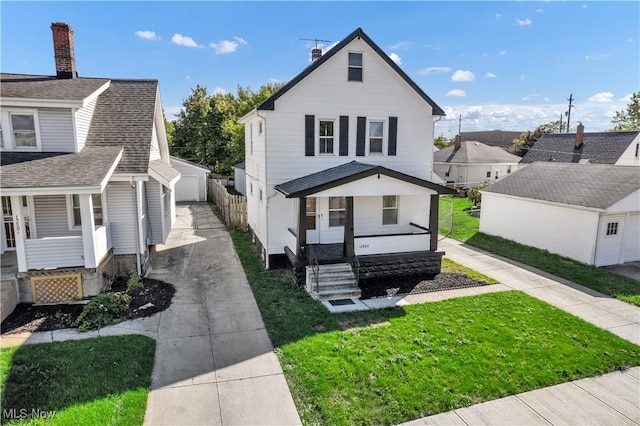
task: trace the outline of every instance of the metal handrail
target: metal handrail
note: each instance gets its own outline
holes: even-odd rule
[[[348,263],[351,265],[354,276],[357,284],[358,282],[359,284],[359,274],[360,264],[358,259],[355,253],[351,253],[347,258]]]
[[[319,265],[318,260],[312,245],[309,245],[307,253],[308,253],[308,257],[309,263],[312,267],[312,271],[315,279],[316,288],[315,290],[317,294],[319,291]]]

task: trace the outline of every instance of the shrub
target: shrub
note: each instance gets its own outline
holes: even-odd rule
[[[126,289],[126,293],[132,296],[138,295],[143,288],[143,284],[139,276],[135,274],[131,274],[127,280]]]
[[[481,191],[488,187],[490,184],[490,182],[486,182],[482,184],[474,187],[473,187],[469,193],[468,197],[470,200],[474,205],[475,206],[479,206],[481,203]]]
[[[131,300],[129,295],[122,293],[101,293],[90,300],[84,308],[77,320],[77,324],[79,331],[84,331],[96,329],[115,323],[118,315],[126,311],[129,307]]]

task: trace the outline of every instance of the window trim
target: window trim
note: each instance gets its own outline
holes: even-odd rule
[[[74,210],[73,201],[73,196],[81,194],[66,194],[67,213],[68,225],[69,231],[77,231],[82,229],[82,224],[75,225],[74,221],[73,208]],[[97,229],[98,227],[105,226],[108,222],[106,204],[106,191],[99,194],[90,194],[92,198],[97,195],[101,196],[100,197],[102,214],[102,225],[95,225],[95,206],[92,202],[92,206],[94,211],[94,229]],[[162,202],[165,202],[166,194],[164,190],[161,190],[161,194]],[[77,207],[80,209],[82,208],[79,206]],[[164,189],[164,186],[161,187]]]
[[[318,120],[316,136],[317,138],[317,156],[336,156],[336,130],[337,128],[335,119],[330,119],[320,118]],[[333,123],[333,135],[331,136],[332,142],[332,152],[321,152],[321,145],[320,138],[327,138],[329,137],[324,137],[320,135],[321,127],[321,122],[329,122]]]
[[[360,51],[347,51],[347,82],[364,82],[364,52]],[[349,60],[350,54],[359,54],[361,59],[361,65],[351,65]],[[350,69],[361,69],[361,80],[351,79],[350,76]]]
[[[385,152],[387,151],[387,138],[388,128],[386,130],[387,124],[385,119],[371,118],[367,118],[366,139],[366,146],[365,148],[368,156],[385,156]],[[376,123],[382,123],[382,136],[379,138],[376,137],[376,139],[381,139],[382,144],[381,147],[381,151],[372,153],[371,150],[371,136],[370,132],[371,128],[371,124],[375,122]]]
[[[381,198],[381,226],[383,227],[398,226],[400,221],[399,219],[400,203],[400,197],[397,195],[383,195]],[[396,210],[396,223],[390,223],[384,224],[384,210]],[[384,207],[384,197],[395,197],[396,200],[395,207]]]
[[[313,231],[318,230],[317,221],[318,220],[317,216],[318,212],[318,197],[304,197],[305,207],[305,231],[309,230]],[[308,201],[314,200],[314,210],[310,212]],[[309,222],[308,222],[310,218],[313,218],[313,229],[308,226]]]
[[[1,151],[21,151],[26,152],[41,151],[42,149],[38,109],[14,108],[10,108],[5,110],[1,111],[0,115],[2,138],[3,145],[0,148]],[[18,147],[16,144],[11,117],[13,115],[33,115],[36,143],[36,147]]]

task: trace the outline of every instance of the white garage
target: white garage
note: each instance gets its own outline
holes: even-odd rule
[[[483,191],[480,232],[515,241],[522,244],[539,248],[589,264],[600,266],[610,265],[640,260],[640,168],[632,166],[537,162],[512,174]]]
[[[195,201],[207,201],[207,192],[206,187],[207,181],[207,177],[210,171],[207,168],[185,160],[172,157],[170,159],[172,167],[176,169],[181,173],[181,177],[175,185],[176,202]]]

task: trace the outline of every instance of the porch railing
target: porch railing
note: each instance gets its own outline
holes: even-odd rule
[[[95,247],[96,251],[96,259],[98,263],[99,263],[112,247],[111,228],[111,224],[107,223],[106,225],[101,226],[96,229],[96,243]]]
[[[84,257],[83,240],[81,236],[68,236],[66,237],[56,237],[37,239],[25,239],[25,245],[27,268],[30,270],[35,269],[69,267],[84,267]]]
[[[311,267],[315,282],[315,288],[316,294],[319,290],[319,263],[315,251],[311,245],[310,245],[307,252],[308,256],[309,264]]]
[[[415,251],[428,251],[430,248],[430,232],[427,228],[411,223],[411,227],[417,229],[417,231],[389,234],[364,235],[354,236],[354,249],[355,255],[367,255],[408,252]]]

